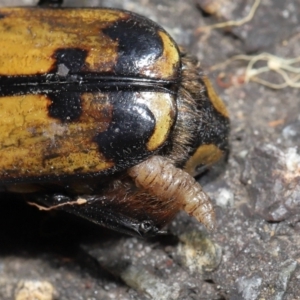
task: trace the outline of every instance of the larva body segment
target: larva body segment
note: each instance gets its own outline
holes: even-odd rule
[[[169,201],[170,197],[176,202],[180,203],[179,207],[190,215],[196,218],[200,222],[204,224],[209,230],[213,230],[215,226],[215,215],[212,203],[209,197],[202,189],[201,185],[191,176],[186,172],[174,166],[168,159],[161,156],[153,156],[147,160],[131,168],[128,173],[133,179],[138,187],[143,189],[150,194],[158,197],[162,200]]]

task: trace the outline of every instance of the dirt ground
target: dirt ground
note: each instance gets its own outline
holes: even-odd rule
[[[256,76],[275,85],[288,82],[290,86],[274,89],[253,81],[245,82],[245,72],[250,57],[266,52],[288,60],[300,55],[300,0],[261,0],[252,19],[244,24],[214,29],[205,26],[229,20],[239,20],[247,16],[255,0],[221,1],[207,0],[70,0],[65,2],[65,6],[102,6],[126,9],[142,14],[159,23],[171,34],[173,38],[201,60],[204,69],[228,107],[231,118],[230,154],[228,162],[212,169],[199,179],[204,188],[210,195],[216,207],[218,229],[213,233],[208,233],[203,226],[182,212],[168,227],[169,235],[148,240],[143,240],[114,233],[74,217],[62,213],[52,214],[40,212],[22,202],[4,199],[1,203],[0,224],[0,298],[24,300],[77,299],[151,299],[264,300],[300,300],[300,147],[300,83],[294,84],[300,72],[300,63],[287,60],[281,60],[265,55],[263,61],[258,61],[253,65],[253,69],[263,68],[264,72]],[[33,5],[37,1],[29,0],[0,0],[0,6],[15,5]],[[237,55],[241,58],[222,65],[226,60]]]

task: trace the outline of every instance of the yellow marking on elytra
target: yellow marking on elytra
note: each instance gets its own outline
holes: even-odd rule
[[[51,100],[44,95],[29,95],[5,97],[0,97],[0,178],[4,179],[26,177],[54,176],[78,174],[94,173],[102,171],[112,167],[114,163],[108,160],[100,153],[98,144],[94,141],[94,137],[107,129],[110,123],[112,110],[111,105],[105,101],[105,95],[94,93],[96,94],[83,94],[81,98],[81,107],[82,111],[79,119],[74,122],[63,122],[60,120],[49,116],[49,105],[51,105]]]
[[[155,120],[155,127],[154,131],[152,135],[147,143],[147,148],[149,151],[153,151],[159,148],[165,142],[169,135],[171,128],[173,124],[176,112],[175,101],[174,96],[168,93],[152,92],[144,92],[139,95],[138,102],[146,105],[150,110],[154,116]]]
[[[101,10],[86,9],[82,10],[74,9],[55,9],[1,8],[0,11],[5,17],[0,19],[0,75],[24,75],[48,73],[56,62],[54,55],[56,50],[63,48],[79,48],[87,51],[86,68],[90,71],[108,71],[113,69],[118,56],[118,44],[102,33],[102,29],[106,28],[110,24],[125,16],[125,12],[101,9]]]
[[[178,76],[176,69],[179,69],[180,65],[180,57],[179,52],[174,42],[170,37],[169,35],[162,31],[158,31],[159,36],[162,40],[163,46],[163,52],[162,56],[158,58],[153,67],[156,72],[156,73],[161,74],[162,78],[167,78],[174,79],[174,75]]]

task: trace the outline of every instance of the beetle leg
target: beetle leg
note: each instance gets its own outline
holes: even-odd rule
[[[58,209],[66,211],[69,213],[77,215],[101,226],[127,234],[135,236],[146,237],[150,237],[159,234],[164,234],[165,232],[160,230],[154,223],[152,220],[139,220],[133,217],[128,216],[119,212],[120,211],[110,206],[105,204],[106,197],[97,195],[89,195],[77,197],[73,197],[57,194],[50,195],[38,195],[35,200],[39,203],[42,203],[48,207],[46,208],[31,202],[28,204],[37,206],[41,210],[47,210]]]
[[[165,201],[169,201],[170,197],[180,204],[180,208],[196,218],[196,219],[204,224],[210,230],[214,229],[215,223],[215,215],[213,206],[207,194],[203,191],[201,186],[194,178],[184,171],[174,166],[170,160],[161,156],[154,156],[128,170],[128,173],[133,179],[138,187],[142,188],[150,194],[154,195]]]

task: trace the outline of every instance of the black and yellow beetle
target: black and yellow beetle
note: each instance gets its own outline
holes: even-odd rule
[[[193,177],[204,167],[220,159],[227,150],[229,125],[227,110],[202,72],[197,61],[178,48],[170,36],[158,25],[146,18],[127,11],[102,8],[58,8],[60,1],[43,0],[37,8],[0,8],[0,191],[7,193],[28,193],[32,199],[53,209],[59,208],[86,218],[101,225],[123,232],[145,236],[155,234],[182,209],[212,229],[214,225],[214,211],[210,200]]]

